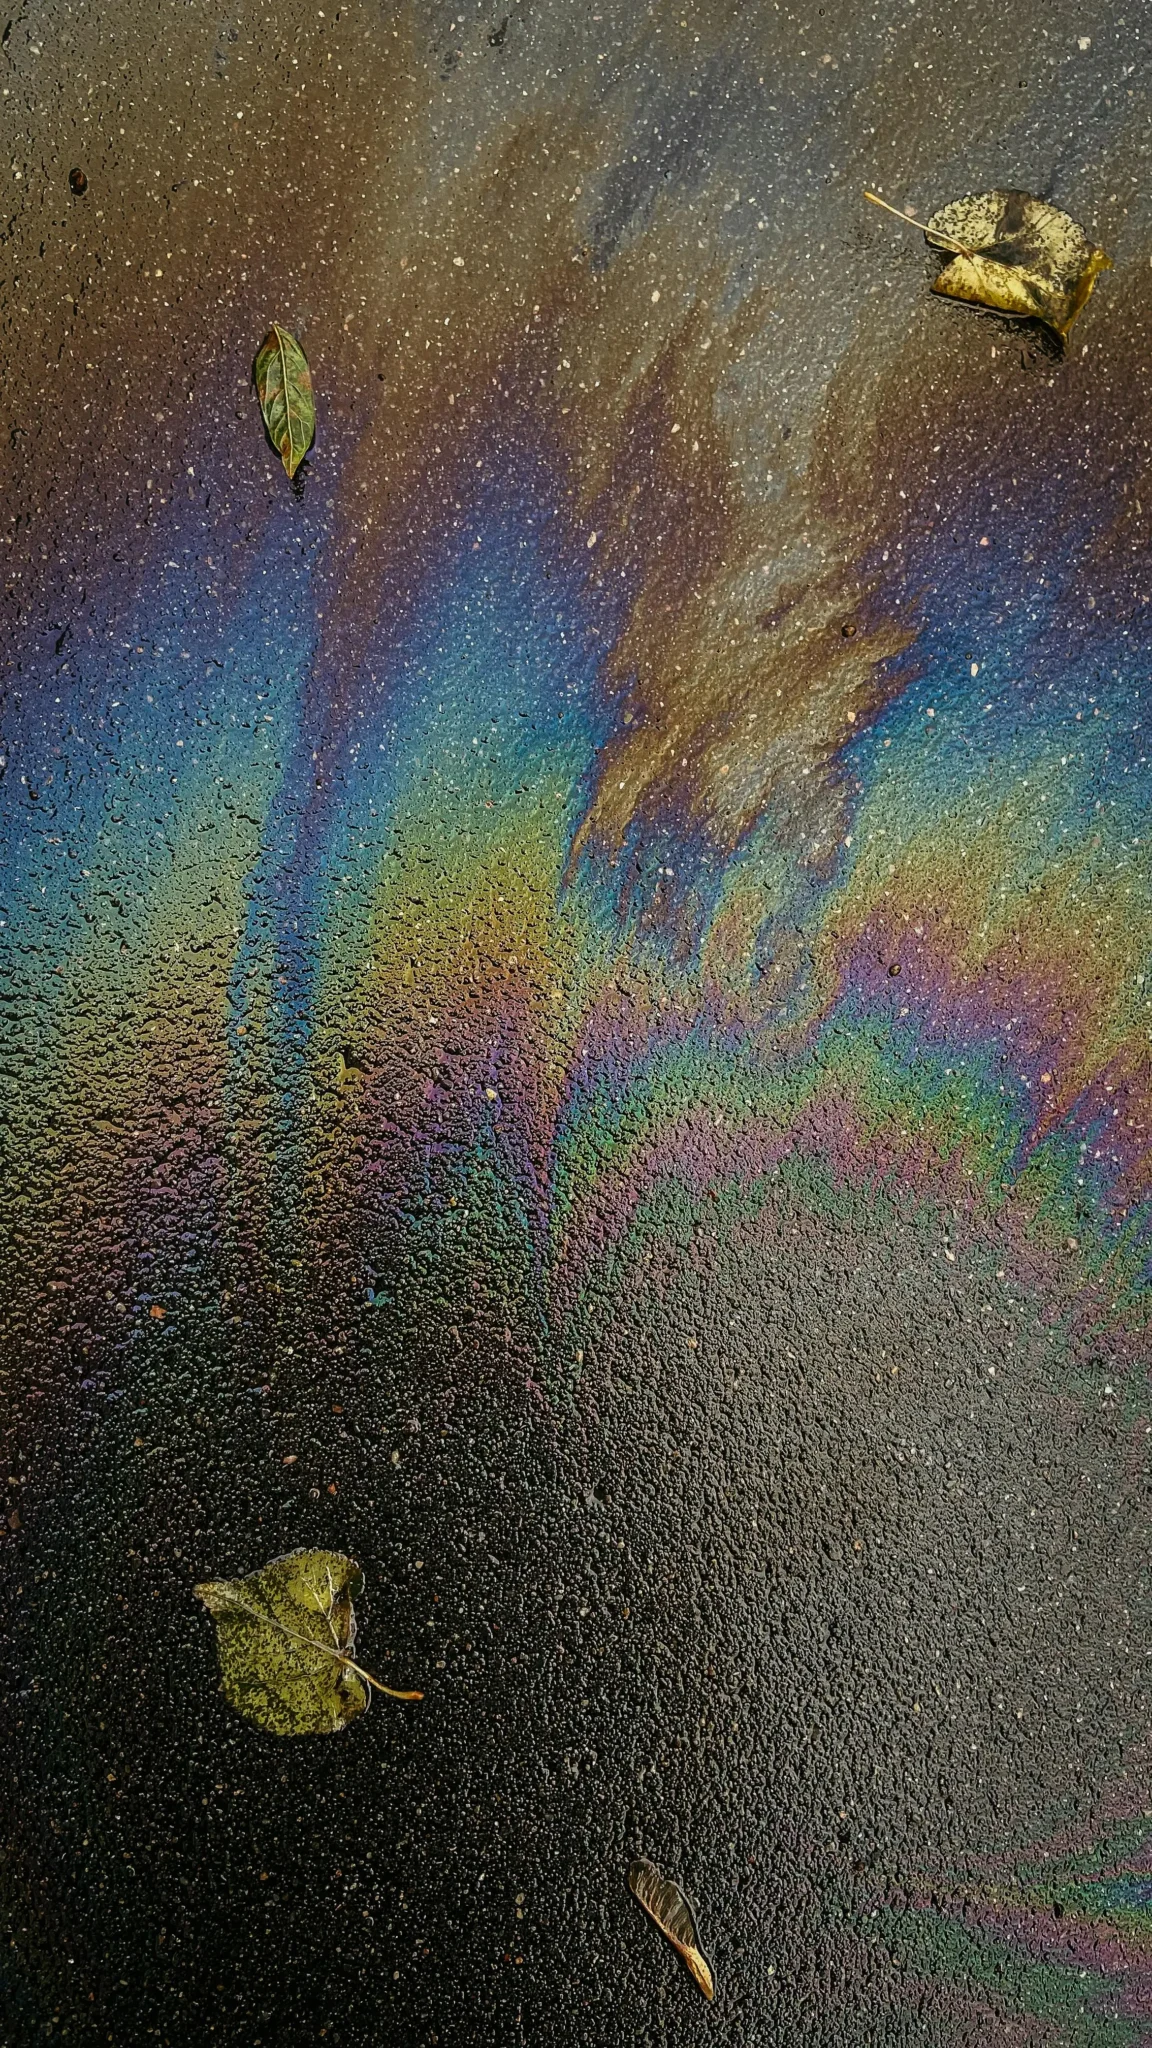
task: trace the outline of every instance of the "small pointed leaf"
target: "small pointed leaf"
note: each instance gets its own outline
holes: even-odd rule
[[[265,425],[291,480],[309,449],[315,435],[315,411],[310,370],[304,352],[293,334],[275,323],[262,343],[255,362],[255,380]]]
[[[657,1868],[648,1858],[634,1859],[628,1874],[630,1888],[640,1904],[681,1956],[694,1980],[709,2002],[714,1999],[714,1982],[710,1966],[701,1952],[692,1910],[684,1894],[674,1881],[663,1878]]]
[[[364,1584],[358,1564],[340,1553],[301,1549],[276,1559],[267,1566],[240,1579],[203,1582],[192,1589],[216,1620],[218,1654],[225,1697],[236,1710],[268,1732],[286,1735],[337,1732],[368,1708],[370,1687],[401,1699],[420,1700],[420,1692],[394,1692],[374,1679],[350,1657],[356,1631],[352,1600]]]

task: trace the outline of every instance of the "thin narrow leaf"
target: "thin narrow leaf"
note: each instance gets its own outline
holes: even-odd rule
[[[335,1733],[368,1708],[370,1687],[399,1699],[420,1700],[420,1692],[397,1692],[374,1679],[350,1655],[357,1631],[352,1601],[364,1585],[360,1569],[351,1559],[334,1552],[297,1550],[238,1580],[201,1582],[193,1590],[215,1619],[223,1691],[230,1704],[260,1727],[277,1734]]]
[[[648,1858],[634,1859],[628,1874],[630,1888],[642,1907],[680,1955],[697,1985],[710,2002],[714,1997],[714,1982],[710,1966],[701,1952],[692,1909],[680,1887],[673,1881],[662,1877],[658,1869]]]
[[[300,344],[289,331],[275,323],[262,343],[255,362],[255,380],[265,425],[291,479],[311,446],[315,432],[315,413],[310,368]]]

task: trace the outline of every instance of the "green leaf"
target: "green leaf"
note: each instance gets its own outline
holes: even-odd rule
[[[255,362],[255,380],[265,425],[290,480],[311,446],[315,432],[315,411],[310,370],[304,352],[293,335],[275,323],[262,343]]]
[[[267,1566],[240,1579],[203,1582],[192,1589],[216,1620],[218,1654],[225,1697],[236,1710],[268,1732],[282,1735],[335,1733],[368,1708],[369,1687],[403,1700],[420,1700],[420,1692],[397,1692],[374,1679],[350,1657],[356,1631],[352,1600],[364,1587],[359,1565],[339,1552],[300,1549],[276,1559]]]

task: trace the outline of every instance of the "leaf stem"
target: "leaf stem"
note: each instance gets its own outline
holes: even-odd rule
[[[335,1653],[340,1657],[340,1661],[344,1663],[375,1689],[391,1697],[404,1701],[421,1701],[425,1695],[420,1691],[402,1691],[390,1688],[378,1681],[369,1673],[349,1658],[339,1653]]]
[[[272,1626],[308,1648],[329,1655],[346,1667],[354,1671],[371,1686],[382,1693],[394,1698],[406,1701],[422,1701],[424,1694],[418,1691],[401,1691],[388,1687],[377,1680],[344,1652],[295,1630],[272,1615],[262,1612],[229,1590],[228,1603],[258,1621]]]
[[[955,253],[973,260],[975,252],[961,243],[934,230],[911,215],[901,211],[876,194],[866,189],[863,194],[867,200],[888,211],[901,221],[916,227],[926,234],[937,245],[951,249]]]

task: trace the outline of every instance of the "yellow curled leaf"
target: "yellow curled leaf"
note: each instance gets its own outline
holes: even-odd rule
[[[395,1692],[370,1676],[350,1655],[357,1631],[352,1601],[364,1583],[358,1564],[340,1553],[301,1549],[276,1559],[267,1566],[240,1579],[201,1582],[192,1591],[215,1618],[222,1689],[231,1706],[266,1731],[282,1735],[336,1733],[367,1709],[371,1688],[408,1701],[422,1698],[419,1692]]]
[[[1091,293],[1097,276],[1111,261],[1070,216],[1046,202],[1018,190],[997,190],[957,200],[930,216],[924,232],[933,246],[963,250],[942,267],[931,288],[938,293],[983,305],[1012,316],[1038,318],[1064,340]]]
[[[950,254],[931,286],[936,293],[979,305],[1012,317],[1041,320],[1065,343],[1072,324],[1088,300],[1100,271],[1112,266],[1105,252],[1091,243],[1081,227],[1061,210],[1023,191],[1006,189],[971,195],[943,206],[924,225],[872,192],[864,195],[908,224],[921,228],[931,246]]]
[[[683,1959],[691,1975],[707,2000],[714,1999],[714,1982],[710,1966],[701,1951],[692,1910],[684,1894],[674,1881],[663,1878],[656,1866],[647,1858],[641,1857],[633,1860],[628,1873],[629,1886],[639,1903]]]
[[[288,478],[292,478],[311,446],[315,432],[315,412],[310,371],[305,354],[293,334],[275,323],[260,347],[255,363],[255,380],[263,417],[269,436],[281,456]]]

